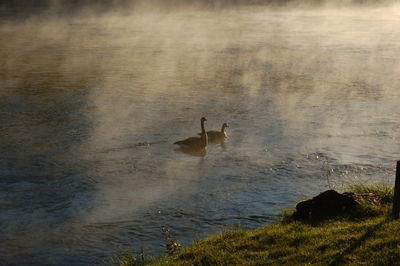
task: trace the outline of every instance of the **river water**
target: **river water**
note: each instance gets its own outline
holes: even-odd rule
[[[274,10],[266,8],[247,8],[211,11],[139,12],[131,15],[115,13],[57,18],[38,17],[22,21],[3,21],[0,25],[0,88],[0,264],[81,265],[104,264],[114,255],[130,251],[156,255],[165,252],[162,228],[166,228],[186,245],[197,239],[233,226],[252,228],[272,223],[282,210],[295,207],[296,202],[330,188],[344,190],[348,184],[361,181],[393,183],[395,161],[399,159],[400,71],[400,11],[396,6],[387,8]],[[199,157],[175,151],[172,142],[200,133],[200,119],[207,116],[206,129],[219,129],[224,121],[230,124],[226,146],[210,145],[206,156]]]

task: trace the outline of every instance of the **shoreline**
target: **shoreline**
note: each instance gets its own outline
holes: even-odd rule
[[[363,264],[372,265],[394,265],[400,263],[400,238],[396,237],[397,233],[400,229],[400,220],[391,219],[390,215],[391,203],[393,199],[393,189],[384,185],[374,185],[358,184],[350,187],[350,192],[358,198],[359,207],[350,213],[316,221],[295,221],[292,217],[293,212],[283,212],[281,221],[252,230],[231,230],[196,241],[187,247],[183,248],[179,245],[179,240],[171,238],[167,245],[168,254],[158,258],[147,257],[143,254],[128,254],[118,257],[114,261],[114,265],[259,265],[302,265],[306,264],[319,265]]]

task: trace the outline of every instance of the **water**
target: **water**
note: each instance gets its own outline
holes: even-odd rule
[[[147,254],[161,254],[164,250],[162,228],[167,228],[186,245],[194,240],[236,225],[252,228],[271,223],[283,209],[293,207],[297,201],[329,188],[344,189],[347,184],[358,181],[392,183],[395,162],[398,158],[400,100],[398,75],[400,68],[397,58],[400,51],[399,8],[383,8],[303,10],[237,9],[213,11],[153,12],[130,15],[110,14],[99,16],[32,19],[28,21],[3,21],[1,25],[0,74],[0,177],[0,264],[86,265],[108,263],[111,256],[128,251],[138,251],[143,247]],[[211,145],[205,158],[176,152],[172,143],[200,132],[200,119],[203,115],[208,118],[207,129],[219,129],[224,121],[231,125],[225,147]]]

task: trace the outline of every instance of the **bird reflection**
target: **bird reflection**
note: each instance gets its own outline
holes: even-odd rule
[[[205,157],[203,156],[207,155],[207,148],[196,148],[184,147],[180,147],[173,150],[176,152],[183,153],[193,156],[200,157]]]
[[[219,143],[223,152],[227,151],[226,150],[226,147],[224,139],[223,141],[222,139]]]

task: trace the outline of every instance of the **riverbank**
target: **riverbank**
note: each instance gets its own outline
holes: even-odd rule
[[[254,230],[239,230],[229,231],[198,241],[192,245],[160,259],[153,260],[152,265],[282,265],[301,265],[305,264],[318,265],[338,265],[343,264],[350,265],[396,265],[400,263],[400,239],[398,235],[400,228],[400,220],[392,220],[389,216],[393,191],[390,187],[382,186],[355,185],[350,190],[357,195],[365,195],[357,200],[360,204],[352,215],[344,215],[331,219],[312,223],[293,221],[289,213],[284,214],[281,222]],[[117,262],[121,265],[141,265],[145,264],[142,257],[126,256]]]

